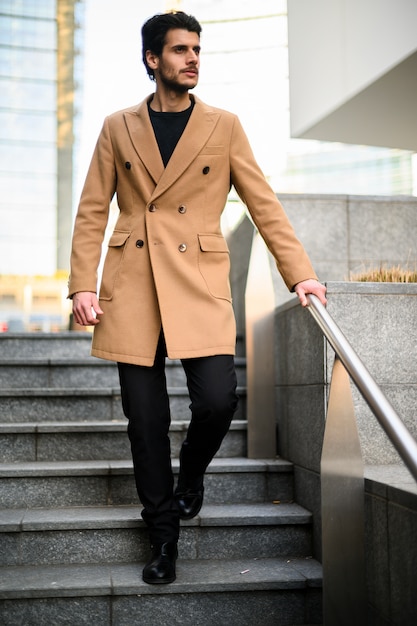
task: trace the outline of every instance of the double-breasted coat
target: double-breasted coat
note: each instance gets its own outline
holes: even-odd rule
[[[96,292],[98,270],[111,199],[116,192],[120,214],[108,244],[99,291],[100,305],[104,313],[94,329],[92,354],[97,357],[140,365],[152,365],[161,328],[163,328],[169,358],[189,358],[220,354],[234,354],[236,337],[229,279],[230,264],[228,247],[220,227],[220,219],[232,184],[246,205],[255,224],[276,260],[279,271],[290,291],[297,282],[316,276],[305,250],[297,238],[283,209],[256,162],[239,120],[234,114],[205,104],[193,95],[195,102],[193,112],[166,168],[163,164],[148,113],[147,99],[137,106],[113,114],[106,118],[95,149],[82,193],[74,228],[69,286],[69,297],[80,291]]]

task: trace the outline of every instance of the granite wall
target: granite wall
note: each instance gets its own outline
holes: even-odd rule
[[[370,624],[411,626],[417,612],[417,595],[413,592],[414,580],[413,568],[417,558],[417,544],[413,539],[417,531],[417,486],[381,426],[352,382],[351,387],[365,469],[366,559]],[[293,300],[277,308],[275,312],[275,380],[278,454],[295,465],[295,500],[313,512],[315,557],[321,559],[321,514],[320,463],[334,353],[310,313]],[[417,439],[417,364],[417,284],[328,282],[328,311],[413,436]]]

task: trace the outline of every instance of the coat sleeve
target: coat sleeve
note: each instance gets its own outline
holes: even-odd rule
[[[81,196],[74,227],[70,265],[70,273],[68,297],[72,297],[76,292],[83,291],[97,292],[97,273],[102,251],[102,244],[109,216],[110,203],[116,189],[116,170],[108,118],[106,118],[95,148]]]
[[[246,206],[253,220],[255,225],[275,259],[279,271],[289,290],[293,291],[295,285],[304,280],[317,277],[305,249],[297,237],[291,224],[281,204],[266,179],[255,159],[248,140],[238,118],[235,117],[231,136],[230,153],[231,180],[239,196]]]

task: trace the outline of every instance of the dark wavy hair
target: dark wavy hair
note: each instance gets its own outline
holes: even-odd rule
[[[153,70],[148,65],[146,59],[146,52],[149,50],[156,55],[160,56],[166,41],[166,33],[172,29],[182,29],[197,33],[199,37],[202,29],[196,18],[181,11],[173,11],[155,15],[144,23],[141,30],[142,36],[142,59],[149,77],[153,80],[155,79]]]

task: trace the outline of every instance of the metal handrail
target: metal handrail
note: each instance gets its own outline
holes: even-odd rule
[[[376,417],[412,475],[417,482],[417,442],[407,428],[383,393],[342,332],[319,299],[310,293],[307,297],[309,304],[308,309],[349,374],[352,380]]]

